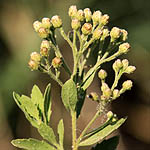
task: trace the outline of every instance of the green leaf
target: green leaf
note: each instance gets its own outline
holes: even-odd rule
[[[78,100],[77,97],[77,89],[75,84],[73,80],[71,79],[69,79],[69,80],[65,82],[65,83],[62,87],[61,95],[63,103],[67,110],[75,110],[77,101]]]
[[[119,137],[117,136],[115,136],[113,137],[103,141],[102,142],[97,144],[96,146],[91,149],[92,150],[117,150],[117,146],[119,143]]]
[[[63,147],[64,135],[64,124],[62,118],[59,122],[57,131],[59,135],[59,143],[61,147]]]
[[[83,85],[82,87],[84,91],[85,90],[89,87],[93,80],[95,76],[96,71],[95,68],[91,68],[87,73],[85,77],[84,76]]]
[[[42,122],[39,126],[38,131],[43,138],[48,141],[52,144],[56,146],[57,144],[56,137],[52,128],[47,125],[43,123]]]
[[[50,117],[52,112],[51,107],[52,103],[51,105],[51,84],[48,84],[45,91],[44,96],[44,110],[45,116],[47,120],[47,124],[50,120]]]
[[[101,130],[95,134],[86,139],[80,143],[79,142],[79,146],[89,146],[94,144],[100,141],[101,140],[102,140],[107,136],[112,133],[112,132],[118,128],[125,122],[126,118],[121,118],[121,119],[112,124],[107,125],[104,129],[103,127],[103,130]]]
[[[37,128],[38,128],[38,124],[36,120],[34,119],[36,118],[31,117],[31,116],[27,111],[22,103],[21,98],[22,97],[18,96],[20,95],[14,92],[13,93],[13,97],[15,101],[18,106],[24,113],[27,119],[32,125],[33,126]]]
[[[19,148],[22,148],[26,150],[57,150],[55,148],[44,141],[40,141],[35,139],[29,138],[31,139],[17,139],[12,141],[11,143],[15,146]]]
[[[31,95],[31,99],[33,103],[37,106],[38,106],[42,113],[44,113],[43,100],[43,95],[37,85],[34,85],[32,89]]]
[[[37,108],[33,103],[30,98],[24,95],[22,95],[20,99],[20,102],[21,104],[25,109],[28,114],[37,120],[40,121],[39,118],[39,112]]]

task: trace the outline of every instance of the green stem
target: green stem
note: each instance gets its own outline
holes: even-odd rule
[[[76,118],[77,120],[76,115],[76,111],[72,111],[71,113],[72,121],[72,149],[74,150],[78,150],[78,147],[76,142],[77,140],[76,127]]]
[[[100,111],[98,110],[94,116],[88,124],[84,129],[77,140],[77,145],[78,145],[84,136],[87,131],[91,126],[97,118],[99,115],[100,117]]]

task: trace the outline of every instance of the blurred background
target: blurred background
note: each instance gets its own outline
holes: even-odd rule
[[[40,139],[39,135],[35,129],[31,127],[21,111],[19,110],[12,97],[12,92],[15,91],[21,94],[29,95],[33,85],[37,84],[43,92],[48,82],[52,82],[53,107],[54,106],[52,121],[52,125],[55,129],[59,119],[63,117],[65,122],[65,129],[70,133],[71,126],[69,116],[65,110],[58,96],[60,92],[59,86],[47,76],[36,72],[31,72],[27,65],[31,51],[39,51],[40,39],[33,29],[31,24],[36,20],[40,19],[43,17],[51,17],[56,14],[60,15],[63,21],[66,32],[70,25],[69,18],[67,14],[70,5],[76,4],[78,8],[83,8],[88,7],[92,10],[100,10],[104,13],[107,13],[110,17],[110,22],[109,27],[115,26],[126,29],[129,33],[129,41],[132,47],[131,51],[122,58],[128,58],[131,64],[136,66],[137,68],[136,72],[132,75],[124,76],[122,80],[131,79],[134,81],[134,86],[132,90],[121,96],[120,100],[113,103],[112,110],[121,116],[129,116],[126,122],[118,132],[120,132],[120,143],[117,150],[148,150],[150,147],[150,1],[146,0],[71,0],[1,0],[0,3],[0,150],[16,150],[10,143],[11,140],[15,138],[23,138],[34,137]],[[80,133],[82,129],[91,118],[96,109],[96,104],[87,100],[83,109],[82,114],[79,120],[81,122],[77,125],[79,129],[78,133]],[[63,40],[60,38],[59,44],[65,58],[72,64],[72,60],[70,58],[71,53],[69,48]],[[99,81],[96,77],[94,82],[89,89],[88,93],[94,88],[95,92],[99,92]],[[66,135],[65,141],[66,145],[66,150],[70,150],[69,146],[70,140],[70,134]],[[97,124],[103,122],[103,118],[102,120],[97,120],[93,127]],[[62,76],[62,80],[66,80],[67,77],[65,73]],[[106,70],[111,69],[106,66]]]

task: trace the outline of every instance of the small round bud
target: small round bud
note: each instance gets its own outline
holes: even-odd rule
[[[50,28],[52,25],[50,21],[50,18],[46,18],[46,17],[42,19],[42,24],[44,28],[46,28],[50,29]]]
[[[89,35],[91,33],[92,29],[92,25],[90,23],[86,23],[82,26],[82,30],[81,28],[83,34],[85,35]]]
[[[122,62],[124,71],[128,66],[129,64],[129,62],[127,59],[123,59]]]
[[[129,43],[124,43],[120,45],[119,48],[119,52],[122,53],[127,53],[130,49],[131,48]]]
[[[104,30],[103,28],[101,39],[101,41],[105,40],[105,38],[109,36],[109,30],[105,28]]]
[[[45,47],[44,47],[40,49],[40,54],[43,56],[47,57],[48,55],[49,50]]]
[[[107,118],[109,119],[113,117],[113,113],[114,112],[110,111],[108,112],[107,113]]]
[[[99,97],[96,92],[91,92],[89,96],[88,97],[92,99],[94,101],[98,101]]]
[[[36,32],[38,32],[41,27],[42,27],[42,23],[38,21],[36,21],[33,23],[33,27]]]
[[[117,117],[113,117],[115,118],[112,118],[112,122],[116,122],[117,121]]]
[[[123,66],[123,65],[120,59],[118,59],[113,63],[113,67],[114,71],[118,72]]]
[[[113,42],[120,37],[121,33],[121,30],[119,28],[115,27],[113,27],[110,33],[111,38],[111,42]]]
[[[62,26],[62,22],[61,18],[57,15],[56,15],[51,18],[51,22],[55,29],[56,28],[60,28]]]
[[[46,28],[42,27],[38,30],[39,37],[40,36],[42,38],[47,38],[49,36],[49,32]]]
[[[102,37],[102,33],[101,29],[98,29],[94,30],[93,34],[93,38],[96,40],[100,39],[101,35]]]
[[[106,13],[105,15],[101,16],[100,23],[103,27],[104,26],[108,23],[109,19],[109,17]]]
[[[121,37],[122,41],[126,41],[128,37],[128,32],[126,30],[122,29],[121,32],[122,33]]]
[[[70,6],[68,13],[69,16],[73,18],[76,16],[77,12],[77,7],[75,5],[71,5],[73,6]]]
[[[85,8],[84,11],[84,13],[86,21],[87,22],[91,21],[92,15],[92,13],[89,8]]]
[[[93,24],[97,25],[100,21],[102,14],[100,11],[95,11],[92,16]]]
[[[76,17],[79,21],[83,21],[84,19],[84,14],[83,10],[78,10],[77,15],[76,13]]]
[[[57,57],[55,57],[52,61],[52,66],[55,68],[60,68],[62,64],[62,62],[61,58]]]
[[[101,69],[98,74],[98,77],[102,80],[104,80],[107,76],[107,72],[105,70]]]
[[[127,74],[133,73],[136,69],[136,67],[134,66],[128,66],[125,71],[125,73],[129,73]]]
[[[72,19],[71,25],[72,27],[72,29],[77,30],[80,28],[81,24],[79,20],[77,19]]]
[[[133,85],[132,81],[130,80],[125,81],[122,85],[122,87],[124,91],[129,90],[130,90]]]
[[[32,60],[36,62],[40,62],[41,60],[41,55],[40,54],[36,52],[32,52],[30,56],[31,60]]]
[[[111,98],[115,99],[119,97],[120,95],[120,93],[118,89],[114,89],[113,92],[113,97]]]
[[[38,62],[31,60],[28,62],[28,64],[31,70],[38,70],[39,64]]]
[[[101,90],[103,92],[107,89],[109,89],[109,87],[106,83],[102,83]]]
[[[41,44],[41,48],[40,46],[41,50],[43,48],[47,48],[49,51],[50,47],[50,44],[48,40],[43,40]]]
[[[107,100],[111,97],[112,93],[111,89],[109,88],[108,88],[104,90],[103,93],[103,94]]]

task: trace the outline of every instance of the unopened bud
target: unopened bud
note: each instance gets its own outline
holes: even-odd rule
[[[33,23],[33,27],[36,32],[38,32],[41,27],[42,27],[42,23],[40,21],[36,21]]]
[[[93,24],[97,25],[100,21],[102,14],[100,11],[95,11],[92,16]]]
[[[77,30],[80,28],[81,24],[79,20],[77,19],[72,19],[71,25],[72,27],[72,29]]]
[[[122,62],[124,71],[128,66],[129,64],[129,62],[127,59],[123,59]]]
[[[71,5],[73,6],[70,6],[68,13],[69,16],[73,18],[76,16],[77,12],[77,7],[75,5]]]
[[[77,15],[76,13],[76,17],[79,21],[83,21],[84,19],[84,14],[83,10],[78,10]]]
[[[62,25],[62,21],[60,17],[56,15],[51,18],[51,22],[55,29],[56,28],[60,28]]]
[[[32,52],[30,56],[31,60],[32,60],[36,62],[40,62],[41,60],[41,55],[40,54],[36,52]]]
[[[85,8],[84,11],[84,13],[86,21],[87,22],[91,21],[92,15],[92,13],[89,8]]]
[[[121,33],[121,30],[119,28],[115,27],[113,27],[110,33],[111,38],[111,42],[113,42],[120,37]]]
[[[130,80],[126,80],[128,81],[125,81],[122,85],[123,90],[125,91],[126,90],[130,90],[133,85],[132,81]]]
[[[52,25],[50,21],[50,18],[46,18],[46,17],[42,19],[42,24],[44,28],[46,28],[50,29],[50,28]]]
[[[41,44],[41,50],[43,48],[47,48],[49,51],[50,47],[50,44],[48,40],[43,40]]]
[[[61,67],[62,63],[62,62],[61,58],[57,57],[55,57],[52,61],[52,65],[54,68],[58,68]]]
[[[38,62],[31,60],[28,62],[28,64],[31,70],[38,70],[39,64]]]
[[[98,29],[94,30],[93,34],[93,38],[96,40],[100,39],[101,35],[102,37],[102,33],[101,29]]]
[[[106,13],[105,15],[101,16],[100,23],[103,27],[104,26],[108,23],[109,19],[109,17]]]
[[[128,37],[128,32],[126,30],[122,29],[121,32],[122,33],[121,37],[122,41],[126,41]]]
[[[47,57],[48,55],[49,50],[45,47],[44,47],[40,49],[40,54],[43,56]]]
[[[92,99],[94,101],[98,101],[99,97],[96,92],[91,92],[89,96],[88,97]]]
[[[133,73],[136,69],[136,67],[134,66],[128,66],[125,71],[125,73],[129,73],[127,74]]]
[[[113,63],[113,67],[114,71],[118,72],[122,67],[123,65],[120,59],[118,59]]]
[[[118,89],[114,89],[113,92],[113,97],[111,98],[115,99],[119,97],[120,95],[120,93]]]
[[[104,97],[105,96],[107,100],[111,97],[112,93],[112,92],[110,88],[105,89],[103,92]]]
[[[113,113],[114,112],[110,111],[108,112],[107,113],[107,118],[109,119],[113,117]]]
[[[101,69],[98,73],[98,77],[102,80],[104,80],[107,76],[107,72],[105,70]]]
[[[109,87],[106,83],[102,83],[101,90],[102,92],[106,90],[107,89],[109,89]]]
[[[129,43],[124,43],[120,45],[119,48],[119,52],[122,53],[127,53],[130,49],[131,48]]]
[[[104,30],[103,28],[101,39],[101,41],[105,40],[105,38],[109,36],[109,30],[105,28]]]
[[[40,36],[42,38],[47,38],[49,36],[49,32],[46,28],[42,27],[38,30],[39,37]]]
[[[82,26],[82,30],[81,28],[83,34],[85,35],[89,35],[91,33],[92,29],[92,25],[90,23],[86,23]]]

